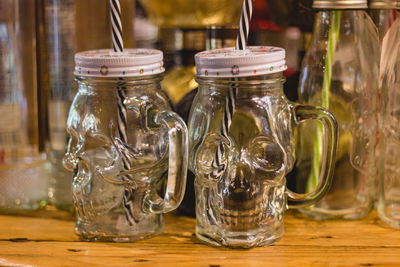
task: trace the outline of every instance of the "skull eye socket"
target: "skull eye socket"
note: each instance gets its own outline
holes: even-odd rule
[[[105,136],[101,134],[95,133],[88,133],[85,137],[85,150],[91,150],[106,147],[107,147],[112,144],[111,143],[108,137]]]
[[[220,171],[226,166],[227,162],[227,152],[229,148],[226,141],[223,137],[215,134],[208,136],[202,144],[198,151],[196,159],[197,163],[198,172],[208,175],[216,171]]]
[[[264,136],[260,136],[253,139],[250,145],[249,150],[251,156],[255,164],[258,165],[257,168],[262,169],[269,172],[279,170],[283,168],[285,164],[285,154],[280,145],[272,139],[268,137]]]

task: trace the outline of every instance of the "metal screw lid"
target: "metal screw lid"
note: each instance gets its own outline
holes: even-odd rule
[[[153,49],[126,49],[121,53],[116,53],[111,49],[102,49],[100,50],[83,51],[75,54],[75,70],[74,74],[78,76],[107,77],[132,77],[157,74],[164,72],[163,61],[163,52]]]
[[[318,9],[367,9],[368,7],[367,0],[314,0],[313,3],[313,8]]]
[[[394,9],[399,5],[399,1],[395,0],[370,0],[369,7],[372,9]]]
[[[263,46],[249,46],[244,50],[237,50],[233,47],[213,50],[209,50],[198,53],[195,56],[196,68],[198,77],[210,77],[217,78],[254,76],[282,72],[287,69],[285,58],[285,52],[284,48]]]

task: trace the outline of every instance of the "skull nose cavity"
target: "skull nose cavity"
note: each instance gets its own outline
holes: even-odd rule
[[[255,179],[256,177],[251,165],[242,160],[231,165],[229,170],[227,179],[225,179],[225,186],[222,192],[222,205],[218,209],[219,218],[221,225],[227,229],[231,230],[254,229],[257,225],[264,217],[262,210],[264,210],[265,203],[264,203],[259,182]]]
[[[228,173],[228,176],[225,182],[225,187],[223,191],[225,197],[231,201],[238,202],[246,201],[252,198],[256,186],[254,182],[254,174],[251,168],[247,163],[239,162],[232,165]]]
[[[246,163],[242,162],[239,162],[232,164],[228,173],[228,176],[231,181],[242,181],[249,180],[253,175],[254,174],[250,165]]]

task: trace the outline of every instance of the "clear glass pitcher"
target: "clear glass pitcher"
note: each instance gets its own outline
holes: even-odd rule
[[[285,68],[285,49],[272,47],[249,47],[244,51],[237,51],[232,48],[207,51],[196,54],[197,78],[199,90],[193,103],[189,121],[189,136],[190,148],[189,167],[195,175],[196,205],[196,236],[211,245],[222,245],[230,247],[250,247],[271,244],[281,238],[284,230],[283,213],[287,206],[287,199],[296,207],[316,202],[325,194],[331,181],[333,160],[335,156],[337,136],[337,127],[334,117],[324,109],[307,105],[297,105],[288,101],[283,92],[284,77],[282,73]],[[322,158],[323,165],[320,182],[316,190],[308,194],[300,195],[290,191],[286,187],[285,175],[292,169],[295,159],[294,128],[303,121],[309,119],[321,121],[324,126],[324,141],[325,153]]]
[[[122,242],[145,238],[161,233],[163,224],[163,214],[176,208],[183,198],[186,180],[188,149],[187,129],[182,119],[171,111],[167,98],[160,89],[161,73],[165,70],[162,66],[162,52],[157,50],[141,49],[126,49],[121,55],[108,50],[101,50],[81,52],[75,55],[75,73],[79,88],[71,107],[67,124],[67,129],[70,137],[63,165],[69,170],[74,172],[72,187],[74,205],[77,213],[76,232],[82,239]]]

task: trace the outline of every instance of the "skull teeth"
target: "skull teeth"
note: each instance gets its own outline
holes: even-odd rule
[[[251,209],[246,209],[242,210],[236,209],[220,209],[219,215],[220,223],[228,228],[237,230],[242,229],[250,229],[258,227],[268,216],[267,204],[262,201],[258,201],[260,202],[255,205],[255,208]]]
[[[259,228],[265,225],[271,224],[275,221],[281,221],[285,205],[284,185],[267,188],[263,191],[264,193],[251,200],[233,201],[228,198],[222,198],[223,207],[219,208],[218,206],[216,214],[218,214],[217,219],[220,225],[227,230],[238,231],[245,231]]]

